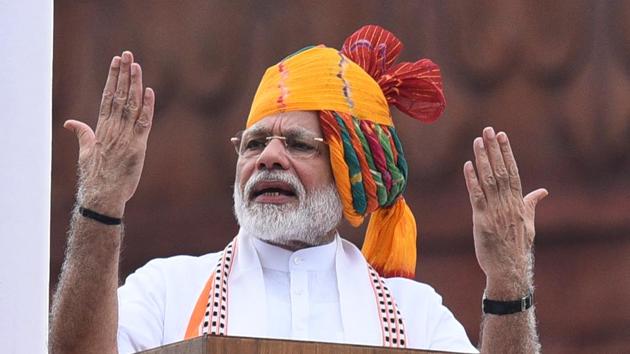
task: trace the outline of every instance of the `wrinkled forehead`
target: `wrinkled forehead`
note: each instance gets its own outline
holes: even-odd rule
[[[293,111],[274,114],[266,117],[262,119],[244,131],[243,133],[248,135],[255,134],[268,134],[281,135],[289,133],[300,134],[306,134],[318,136],[322,135],[321,127],[319,123],[318,112],[314,111]]]

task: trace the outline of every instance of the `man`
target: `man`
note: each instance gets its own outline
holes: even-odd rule
[[[80,184],[67,255],[52,311],[51,342],[52,352],[130,352],[205,334],[283,338],[467,352],[475,352],[461,326],[430,287],[401,277],[414,277],[416,235],[414,217],[402,196],[408,169],[387,105],[393,105],[418,120],[434,121],[445,107],[438,67],[429,61],[394,64],[402,45],[392,34],[376,26],[364,26],[347,39],[341,51],[319,46],[299,51],[267,70],[256,93],[245,131],[232,138],[239,156],[234,187],[235,213],[240,226],[239,234],[223,251],[199,257],[182,256],[152,261],[128,278],[117,294],[118,262],[122,233],[120,222],[127,202],[139,183],[155,103],[152,89],[142,90],[142,72],[129,51],[113,59],[104,91],[96,132],[80,121],[66,121],[65,127],[74,131],[79,139]],[[519,176],[506,134],[487,127],[474,142],[475,164],[466,161],[464,172],[473,211],[473,231],[478,261],[487,278],[481,352],[537,352],[538,345],[532,301],[531,252],[534,235],[534,207],[548,193],[541,188],[523,198]],[[362,253],[335,231],[343,215],[355,227],[371,215]]]

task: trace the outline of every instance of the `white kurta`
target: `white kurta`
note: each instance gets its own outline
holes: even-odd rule
[[[273,309],[267,312],[267,333],[269,337],[286,339],[337,342],[343,342],[343,332],[335,267],[336,242],[332,242],[326,245],[304,249],[294,252],[270,245],[254,238],[253,242],[261,263],[265,285],[267,309]]]
[[[229,277],[228,335],[348,343],[381,346],[380,326],[373,293],[367,274],[367,264],[360,252],[354,245],[338,237],[330,244],[291,252],[246,236],[241,233],[237,238],[237,251],[234,268]],[[193,308],[221,253],[212,253],[200,257],[182,256],[152,260],[127,278],[125,285],[119,289],[119,320],[118,343],[120,353],[129,353],[183,340]],[[430,286],[403,278],[390,278],[385,281],[404,319],[407,336],[407,347],[412,348],[477,353],[476,349],[470,344],[463,327],[441,302],[441,298]]]

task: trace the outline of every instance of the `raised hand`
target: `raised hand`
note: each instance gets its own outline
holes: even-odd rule
[[[132,197],[137,187],[143,167],[148,137],[152,123],[155,99],[154,92],[150,87],[143,90],[141,66],[135,63],[131,52],[125,50],[121,57],[116,56],[112,60],[103,93],[95,133],[86,123],[75,120],[67,120],[63,126],[75,133],[79,143],[79,169],[80,181],[78,201],[82,206],[112,217],[122,217],[125,203]]]
[[[547,189],[538,189],[523,197],[519,172],[507,136],[503,131],[497,134],[489,127],[484,129],[482,136],[474,140],[475,167],[471,161],[464,163],[464,173],[473,213],[473,231],[476,255],[479,263],[487,278],[486,295],[494,299],[514,300],[523,297],[531,285],[529,273],[531,254],[535,233],[534,225],[535,209],[538,202],[548,195]]]

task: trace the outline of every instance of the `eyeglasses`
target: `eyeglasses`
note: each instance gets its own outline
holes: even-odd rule
[[[301,132],[297,133],[290,133],[286,136],[259,134],[248,134],[241,131],[230,139],[235,148],[236,152],[239,156],[247,158],[259,156],[271,141],[275,139],[282,141],[286,151],[291,157],[298,159],[305,159],[312,158],[318,155],[319,151],[319,145],[325,143],[323,138]]]

